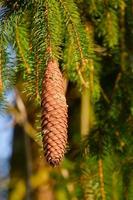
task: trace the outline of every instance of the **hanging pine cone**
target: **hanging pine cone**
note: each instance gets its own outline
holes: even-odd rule
[[[58,64],[55,60],[52,60],[48,62],[47,66],[42,85],[42,127],[43,145],[46,159],[49,164],[53,166],[57,166],[62,158],[63,158],[65,152],[67,141],[67,107],[64,89],[63,79]]]

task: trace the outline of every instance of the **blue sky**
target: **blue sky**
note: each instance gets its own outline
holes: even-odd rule
[[[1,111],[0,116],[0,160],[3,159],[7,159],[11,156],[12,152],[12,146],[13,130],[13,117],[6,113],[2,113]],[[12,90],[8,90],[7,92],[6,90],[5,97],[6,101],[10,104],[14,104],[15,100],[15,92]]]

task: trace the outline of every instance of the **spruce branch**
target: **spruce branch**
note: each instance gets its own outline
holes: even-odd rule
[[[3,85],[4,87],[3,82],[3,67],[4,67],[3,63],[4,65],[3,60],[3,50],[4,52],[3,45],[4,42],[3,39],[2,35],[3,37],[2,31],[3,29],[1,28],[3,28],[1,24],[0,22],[0,35],[1,33],[0,38],[0,97],[3,91]]]
[[[106,93],[104,91],[102,87],[100,87],[100,90],[103,97],[108,104],[110,104],[110,100]]]
[[[46,42],[45,42],[47,34],[46,31],[46,22],[45,17],[44,2],[40,1],[35,5],[35,7],[33,9],[33,14],[31,28],[31,36],[32,44],[32,48],[34,52],[38,57],[38,59],[43,66],[44,68],[45,56],[46,46]]]
[[[38,55],[34,51],[32,45],[30,45],[30,57],[32,66],[31,70],[29,74],[26,74],[26,76],[24,80],[24,89],[25,87],[24,91],[27,95],[29,100],[30,99],[34,99],[38,105],[39,101],[40,103],[41,96],[40,98],[41,92],[42,85],[41,87],[42,81],[42,68],[41,61],[39,59]]]
[[[105,190],[104,185],[104,178],[103,167],[103,163],[102,159],[99,159],[98,162],[99,175],[100,181],[100,187],[102,200],[106,200]]]
[[[92,200],[100,199],[101,198],[100,189],[100,183],[98,174],[98,170],[97,161],[96,157],[92,156],[86,156],[86,157],[83,162],[81,166],[81,173],[80,182],[82,190],[83,195],[82,198],[82,199],[89,200],[91,199]]]
[[[46,30],[47,34],[45,39],[46,47],[46,56],[48,56],[47,60],[56,58],[57,59],[61,58],[61,49],[60,47],[62,43],[62,19],[60,10],[58,1],[54,0],[49,0],[51,1],[46,0],[44,4],[46,10],[45,11]]]
[[[113,47],[118,44],[118,19],[116,13],[112,11],[108,12],[107,11],[106,17],[105,17],[107,21],[105,23],[105,27],[107,32],[106,33],[105,37],[105,41],[108,42],[109,47]]]
[[[52,52],[53,48],[52,50],[51,39],[51,33],[49,25],[49,16],[48,18],[49,12],[48,1],[46,0],[45,3],[46,10],[45,13],[46,25],[47,31],[46,44],[47,46],[46,51],[48,54],[49,58],[53,58]]]
[[[2,55],[1,46],[0,49],[0,96],[3,90],[3,86],[2,75]]]
[[[7,75],[6,71],[7,72],[6,68],[6,64],[7,54],[6,56],[4,41],[2,36],[3,36],[1,32],[0,41],[0,95],[2,95],[2,94],[5,89],[7,85],[6,82],[7,82],[6,80],[7,76],[5,75]]]
[[[120,8],[120,29],[121,33],[120,38],[120,59],[121,71],[123,72],[125,71],[126,63],[127,54],[126,52],[125,37],[125,32],[126,34],[125,27],[125,4],[123,3],[121,3]]]
[[[109,9],[105,9],[104,14],[101,19],[101,21],[98,26],[97,31],[99,32],[99,36],[101,36],[102,35],[104,40],[104,44],[110,48],[113,48],[117,46],[119,42],[119,33],[118,35],[119,31],[118,20],[118,16],[115,10],[111,8]]]
[[[36,78],[35,82],[35,86],[36,90],[35,89],[36,93],[35,91],[36,95],[36,98],[39,99],[40,99],[39,88],[39,71],[40,61],[38,61],[38,59],[37,54],[35,57],[37,61],[35,69]]]
[[[122,171],[122,159],[113,151],[112,146],[106,150],[106,154],[103,159],[103,163],[104,179],[104,187],[106,194],[106,198],[109,199],[122,199],[123,197],[123,187],[124,185]]]
[[[81,84],[84,88],[89,88],[88,83],[85,81],[81,71],[79,68],[78,64],[77,63],[77,68],[76,69],[79,76],[79,77]]]
[[[21,27],[19,27],[18,22],[16,22],[15,29],[16,42],[18,47],[19,53],[21,57],[24,64],[24,66],[26,70],[27,74],[29,74],[31,70],[30,67],[29,63],[27,61],[27,57],[25,55],[25,50],[22,45],[22,39],[20,35],[22,33],[20,32],[24,30],[21,30]]]
[[[90,85],[90,92],[93,97],[93,91],[94,93],[93,89],[94,91],[94,63],[92,59],[90,61],[90,77],[89,81]]]
[[[63,25],[62,18],[60,8],[58,1],[54,0],[49,0],[51,1],[46,0],[46,1],[43,0],[36,4],[35,8],[36,8],[33,12],[33,16],[32,27],[33,25],[31,32],[33,47],[34,51],[38,56],[38,58],[43,66],[42,69],[43,71],[44,65],[49,59],[54,59],[56,58],[57,60],[61,58],[61,47],[63,40],[63,35],[62,37],[63,31],[62,27]]]
[[[83,80],[85,79],[85,71],[89,70],[88,61],[89,56],[91,57],[93,53],[93,51],[91,48],[91,52],[88,52],[89,46],[90,45],[88,40],[87,37],[84,27],[82,26],[79,14],[77,10],[76,4],[71,0],[69,0],[69,2],[65,0],[59,0],[60,3],[64,13],[67,30],[68,38],[69,41],[70,39],[70,42],[67,47],[66,45],[66,50],[68,47],[68,50],[65,51],[69,53],[69,48],[71,49],[72,47],[74,56],[74,57],[71,62],[71,63],[73,66],[73,68],[76,72],[78,74],[80,81],[81,79],[81,85],[82,83],[85,87],[89,87],[86,85],[88,85],[87,81]],[[69,46],[69,45],[73,45],[73,47]],[[75,65],[75,69],[74,69],[74,65]]]
[[[77,26],[75,25],[79,25],[78,23],[80,23],[80,18],[78,13],[76,9],[75,10],[76,4],[75,6],[73,1],[70,1],[70,2],[72,6],[72,8],[70,9],[69,4],[69,3],[63,0],[59,0],[64,9],[65,12],[67,17],[68,17],[67,22],[67,27],[69,23],[72,25],[72,28],[74,32],[75,36],[75,41],[76,39],[78,49],[80,53],[80,56],[82,64],[84,65],[84,61],[85,61],[83,54],[81,42],[80,40],[81,40],[79,33],[77,29]],[[72,17],[72,14],[70,10],[71,10],[73,8],[73,15]],[[75,21],[74,19],[73,17],[74,17],[75,15]],[[76,21],[77,19],[77,22]]]

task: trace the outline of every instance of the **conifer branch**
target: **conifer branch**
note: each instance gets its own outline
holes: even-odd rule
[[[53,58],[53,51],[51,43],[51,33],[50,28],[48,15],[49,13],[48,1],[46,0],[45,3],[46,10],[45,13],[46,24],[48,25],[46,25],[47,31],[47,37],[45,38],[46,40],[47,47],[46,51],[51,59]]]
[[[27,61],[27,59],[24,54],[24,51],[22,47],[21,42],[19,35],[19,27],[16,21],[15,31],[16,41],[19,51],[21,57],[23,61],[25,69],[26,69],[27,74],[29,74],[31,70],[30,71],[30,67]]]
[[[36,90],[35,89],[36,93],[36,98],[39,99],[40,99],[39,90],[39,71],[40,61],[38,59],[37,55],[35,56],[37,61],[35,69],[36,71],[35,75],[36,74],[35,86]]]
[[[3,90],[3,86],[2,77],[2,52],[0,48],[0,95]]]
[[[59,7],[59,5],[58,1],[54,0],[49,1],[47,0],[46,0],[44,4],[46,10],[45,11],[45,16],[44,16],[46,23],[46,32],[47,32],[45,40],[46,46],[46,55],[48,56],[48,60],[51,59],[55,59],[53,58],[59,59],[61,54],[61,50],[60,47],[62,40],[62,22],[61,15]]]
[[[107,33],[106,32],[105,39],[108,43],[109,47],[113,47],[118,44],[118,20],[116,15],[115,12],[107,12],[106,16],[106,20],[107,20],[105,25]]]
[[[69,8],[69,0],[67,3],[67,0],[59,0],[60,2],[60,3],[64,9],[65,13],[66,13],[66,17],[68,17],[68,23],[67,21],[68,25],[70,23],[72,25],[72,29],[73,29],[75,37],[75,41],[77,45],[78,49],[80,53],[81,63],[82,61],[82,66],[84,66],[84,61],[85,63],[86,58],[84,58],[84,54],[83,52],[81,43],[80,38],[79,31],[78,33],[77,27],[74,21],[74,17],[73,19],[72,14]],[[77,18],[77,22],[80,23],[80,18],[78,13],[75,9],[75,13]],[[75,7],[77,6],[73,4],[75,3],[71,1],[70,1],[71,5],[72,3],[74,8]],[[77,25],[79,25],[78,23]]]
[[[98,162],[99,173],[100,183],[101,194],[102,200],[106,200],[105,192],[104,185],[104,180],[103,167],[103,163],[102,159],[99,159]]]
[[[111,99],[112,99],[115,93],[115,92],[119,85],[119,81],[120,81],[122,76],[122,72],[126,71],[125,70],[126,58],[127,54],[126,53],[125,38],[125,3],[123,2],[121,2],[120,7],[120,28],[121,32],[120,41],[120,66],[121,70],[118,74],[116,78],[112,94]]]
[[[103,96],[103,97],[108,104],[110,104],[110,100],[104,91],[102,87],[100,87],[101,93]]]
[[[84,88],[88,88],[88,85],[84,79],[83,75],[82,75],[81,71],[77,65],[77,69],[76,67],[77,71],[77,72],[79,76],[80,82],[81,80],[81,84]]]
[[[99,36],[103,35],[104,44],[110,48],[113,48],[118,45],[119,40],[119,36],[118,32],[119,34],[118,18],[117,14],[115,10],[111,8],[110,9],[106,8],[105,10],[104,8],[104,13],[101,19],[101,22],[99,23],[98,30],[99,34],[100,32]],[[109,5],[108,6],[109,8]]]
[[[86,66],[87,68],[88,62],[88,55],[89,55],[93,52],[88,52],[88,46],[89,46],[85,31],[81,23],[81,22],[77,8],[73,1],[69,0],[71,1],[68,2],[64,0],[59,0],[60,3],[65,15],[66,20],[66,24],[69,37],[73,39],[70,40],[74,40],[74,44],[73,44],[75,49],[74,50],[77,55],[79,54],[79,57],[75,64],[76,66],[76,70],[82,85],[85,87],[88,87],[88,83],[84,80],[84,74],[83,76]],[[82,38],[84,38],[85,42],[83,44]]]
[[[92,59],[90,59],[90,71],[89,84],[90,93],[91,97],[92,97],[93,96],[94,84],[94,64]],[[92,99],[92,98],[91,98],[91,99]]]
[[[121,32],[120,41],[120,45],[121,49],[119,50],[121,50],[120,59],[121,70],[124,71],[125,71],[126,59],[127,56],[125,42],[125,4],[121,4],[120,7],[120,28]]]

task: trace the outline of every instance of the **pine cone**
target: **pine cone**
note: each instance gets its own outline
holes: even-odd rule
[[[64,89],[63,79],[58,64],[55,60],[48,62],[47,66],[42,85],[42,127],[43,145],[46,159],[49,164],[53,166],[57,166],[62,158],[63,158],[65,152],[67,141],[67,107]]]

